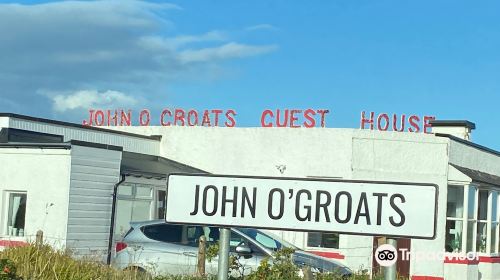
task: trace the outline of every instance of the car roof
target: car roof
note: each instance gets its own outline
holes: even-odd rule
[[[157,219],[155,220],[151,220],[137,221],[133,221],[129,223],[131,226],[132,227],[138,227],[157,224],[162,224],[167,223],[165,220],[161,219]]]

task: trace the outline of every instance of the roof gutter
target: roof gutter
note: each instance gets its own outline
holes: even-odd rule
[[[114,185],[113,193],[112,195],[113,199],[112,202],[111,219],[109,232],[108,249],[107,261],[107,265],[111,264],[112,251],[113,243],[113,239],[115,223],[116,209],[116,204],[118,188],[125,180],[125,174],[121,174],[121,177],[119,182]]]

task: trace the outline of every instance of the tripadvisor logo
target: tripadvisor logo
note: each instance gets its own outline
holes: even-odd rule
[[[395,247],[391,245],[387,244],[382,244],[384,245],[379,246],[375,252],[375,259],[380,266],[385,266],[383,267],[391,266],[396,263],[397,259],[397,251]]]

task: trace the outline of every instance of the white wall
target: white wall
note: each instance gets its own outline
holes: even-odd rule
[[[67,246],[73,250],[78,255],[106,256],[107,251],[111,216],[112,195],[115,184],[119,182],[120,176],[121,151],[109,150],[87,147],[73,145],[71,155],[71,183],[69,193],[69,211],[67,229]]]
[[[132,131],[136,133],[157,134],[163,135],[161,150],[162,156],[214,173],[227,174],[283,176],[299,177],[316,176],[334,177],[348,179],[375,180],[409,182],[432,183],[439,185],[439,214],[438,225],[444,225],[448,162],[447,152],[449,139],[422,134],[390,132],[379,132],[366,130],[338,129],[241,128],[165,127],[150,127],[146,128],[134,127]],[[346,256],[345,262],[353,269],[371,269],[372,237],[342,235],[340,239],[340,252]],[[442,251],[444,247],[443,227],[438,226],[438,239],[431,241],[413,240],[411,249],[417,251],[438,250]],[[411,274],[443,276],[443,263],[427,262],[417,266],[412,266]],[[299,233],[294,236],[287,233],[282,235],[296,244],[303,242],[304,235]],[[277,166],[286,167],[282,174]]]
[[[300,128],[289,129],[285,128],[226,128],[214,127],[210,128],[202,127],[121,127],[125,131],[148,135],[163,135],[159,155],[213,173],[272,176],[293,176],[297,177],[314,176],[323,176],[345,178],[349,178],[351,173],[351,130],[346,129]],[[283,175],[279,170],[278,166],[286,166]]]
[[[126,131],[149,135],[163,135],[160,155],[213,173],[270,176],[288,176],[295,177],[320,176],[350,179],[430,183],[438,185],[439,191],[438,201],[437,236],[435,240],[412,240],[411,249],[414,254],[434,252],[439,253],[444,251],[444,231],[448,180],[462,181],[467,179],[450,168],[452,174],[448,178],[449,162],[462,166],[500,176],[500,157],[451,140],[445,137],[436,137],[431,134],[423,134],[347,129],[331,129],[317,128],[313,129],[267,128],[215,128],[193,127],[127,127]],[[351,268],[371,267],[371,258],[372,248],[372,237],[352,236],[342,235],[340,241],[341,252],[346,256],[346,261]],[[440,261],[412,261],[410,275],[443,277],[445,265]],[[304,235],[285,233],[281,234],[296,244],[304,243]]]
[[[2,217],[0,233],[5,233],[6,200],[5,191],[27,191],[27,202],[25,226],[25,235],[28,240],[34,240],[37,230],[43,230],[46,242],[60,248],[65,247],[66,229],[68,210],[68,201],[70,162],[70,151],[66,149],[51,149],[29,148],[18,149],[14,148],[0,148],[0,161],[3,165],[0,169],[0,190],[2,197],[1,209]],[[0,239],[9,239],[9,237],[0,235]]]
[[[9,118],[7,117],[0,117],[0,128],[8,128],[9,126]]]
[[[490,263],[480,262],[478,266],[479,274],[480,272],[480,277],[477,277],[481,280],[495,280],[500,279],[500,263]]]
[[[479,278],[478,271],[478,265],[476,264],[451,264],[447,263],[445,264],[444,265],[444,273],[445,279],[457,279],[478,280],[476,279],[485,280],[491,280],[498,279],[498,278],[480,277]]]
[[[448,169],[448,139],[434,137],[430,135],[402,133],[394,132],[368,134],[356,132],[353,137],[352,164],[354,179],[373,180],[380,180],[423,183],[433,183],[439,186],[437,228],[437,238],[433,240],[427,240],[411,239],[411,250],[413,254],[444,251],[444,238],[446,207],[447,173]],[[410,275],[427,276],[443,276],[443,263],[429,260],[411,261],[410,268]],[[347,242],[355,243],[350,236]],[[421,207],[426,207],[424,200]],[[365,254],[372,253],[366,250]]]

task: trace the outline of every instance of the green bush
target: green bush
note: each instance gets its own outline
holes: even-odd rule
[[[0,259],[8,259],[8,265],[16,268],[15,274],[22,279],[51,280],[57,279],[62,280],[98,280],[102,279],[111,280],[137,280],[143,278],[137,271],[118,271],[103,264],[94,262],[87,260],[75,260],[68,252],[54,249],[48,245],[37,246],[32,244],[27,246],[8,248],[0,253]],[[13,279],[11,278],[0,278],[1,279]]]
[[[11,260],[7,259],[0,259],[0,280],[8,280],[6,279],[12,280],[19,279],[16,275],[16,268],[14,264]]]
[[[298,280],[302,278],[299,275],[299,268],[293,263],[292,256],[294,250],[290,248],[285,248],[275,252],[272,259],[266,258],[263,260],[257,270],[253,272],[246,278],[249,280],[281,280],[281,279]]]
[[[118,271],[104,264],[89,260],[78,260],[73,258],[69,252],[61,250],[56,250],[48,245],[37,246],[32,244],[22,247],[8,248],[0,253],[0,280],[73,280],[213,280],[217,278],[213,275],[209,275],[201,277],[186,275],[173,276],[169,275],[152,277],[138,270]],[[229,279],[256,280],[301,280],[299,269],[292,261],[293,249],[285,249],[275,252],[272,258],[264,259],[256,270],[244,277],[234,276],[239,274],[230,273]],[[330,280],[345,279],[331,272],[330,274],[318,274],[314,275],[314,280]],[[238,264],[238,258],[231,258],[231,268],[232,272],[243,269]],[[355,274],[348,280],[368,280],[369,276],[365,274]],[[217,255],[218,249],[215,245],[206,255],[213,257]],[[377,275],[372,279],[384,279]]]

